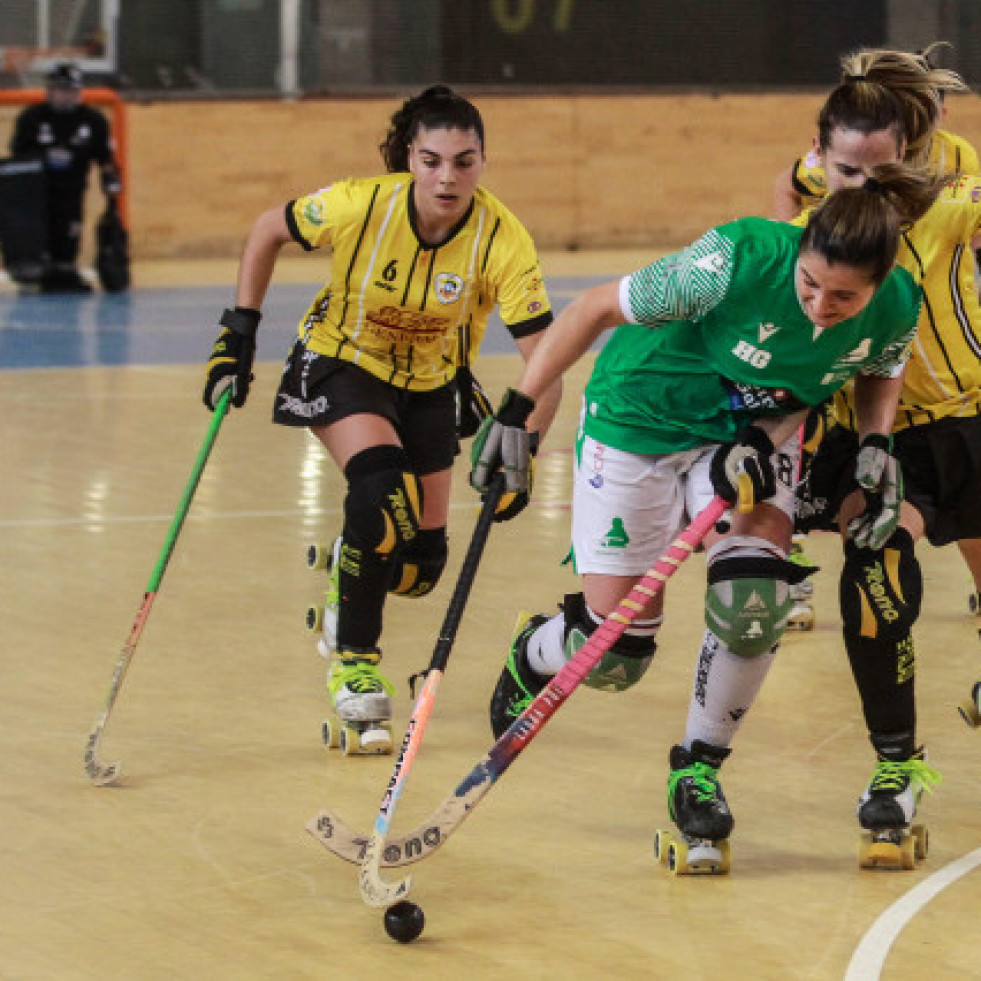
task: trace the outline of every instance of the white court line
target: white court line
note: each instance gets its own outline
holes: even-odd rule
[[[981,864],[981,847],[950,863],[927,878],[882,913],[865,935],[851,958],[844,981],[872,981],[879,978],[889,949],[906,924],[931,900],[948,886]]]

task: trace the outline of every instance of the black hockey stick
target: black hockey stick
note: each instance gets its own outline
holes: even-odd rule
[[[667,581],[715,525],[729,505],[717,496],[671,545],[666,553],[636,584],[628,595],[587,640],[583,647],[549,682],[496,742],[489,752],[467,775],[429,818],[407,834],[385,842],[383,854],[377,855],[381,847],[377,832],[370,839],[358,834],[329,811],[322,811],[308,822],[307,830],[332,852],[348,862],[364,864],[367,857],[385,867],[398,867],[415,863],[439,848],[473,810],[508,767],[616,642],[651,597],[661,591]],[[402,898],[408,893],[409,881],[407,877],[395,890],[394,898]]]
[[[401,746],[400,752],[378,813],[372,834],[364,839],[366,843],[360,861],[359,884],[362,897],[370,905],[389,906],[408,893],[408,880],[393,885],[383,882],[379,872],[387,832],[423,737],[475,577],[493,521],[495,511],[504,490],[503,476],[497,476],[486,495],[455,585],[425,676],[424,685],[415,703]]]

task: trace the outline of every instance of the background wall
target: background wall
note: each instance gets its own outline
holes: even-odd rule
[[[661,248],[684,244],[712,225],[736,216],[769,214],[773,179],[809,146],[823,93],[787,95],[652,95],[475,97],[487,129],[488,166],[484,182],[522,219],[542,249],[650,246]],[[264,210],[346,176],[370,176],[383,171],[377,148],[399,98],[351,98],[289,102],[267,101],[162,103],[130,106],[132,244],[136,258],[236,256],[253,221]],[[981,100],[970,94],[949,100],[948,126],[978,145],[981,141]]]

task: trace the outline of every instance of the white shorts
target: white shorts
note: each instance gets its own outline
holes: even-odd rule
[[[614,449],[584,435],[577,446],[572,509],[572,538],[575,572],[641,577],[659,560],[688,522],[710,502],[714,495],[708,471],[716,444],[664,455],[642,455]],[[792,522],[794,514],[794,481],[799,453],[799,441],[796,433],[771,457],[777,479],[777,494],[766,502],[782,510]]]

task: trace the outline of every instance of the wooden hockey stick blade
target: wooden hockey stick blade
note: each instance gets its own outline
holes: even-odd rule
[[[620,605],[594,633],[570,662],[551,679],[489,751],[430,817],[406,835],[386,839],[380,865],[390,867],[414,864],[437,850],[475,808],[494,784],[599,661],[643,604],[642,599],[659,591],[716,522],[728,505],[717,496],[678,538],[656,565],[639,581]],[[363,862],[371,843],[365,836],[359,836],[328,811],[322,811],[308,822],[307,830],[339,858],[356,863]]]

